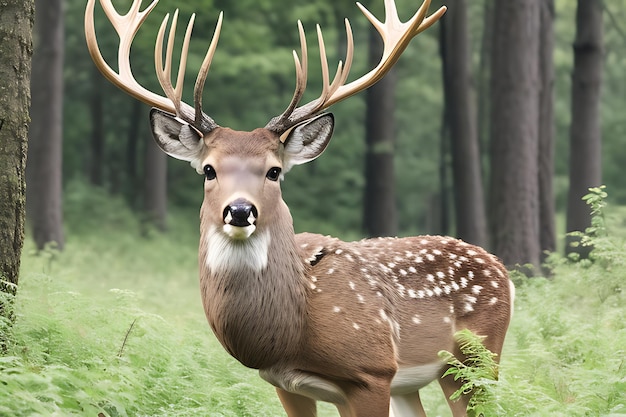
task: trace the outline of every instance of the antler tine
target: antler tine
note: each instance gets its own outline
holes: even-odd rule
[[[278,131],[283,130],[282,127],[288,124],[289,118],[291,116],[302,97],[306,88],[308,73],[308,53],[305,33],[301,22],[299,19],[297,23],[299,34],[302,60],[301,62],[295,49],[293,55],[296,73],[296,84],[293,96],[289,104],[282,114],[272,119],[266,126],[268,129]]]
[[[223,16],[223,12],[220,13],[214,34],[211,42],[198,74],[194,88],[194,93],[195,115],[194,120],[196,125],[199,125],[203,114],[202,109],[202,95],[206,79],[217,45],[221,31]]]
[[[412,38],[432,25],[445,13],[447,7],[443,6],[430,16],[425,18],[431,0],[425,0],[412,18],[403,24],[400,20],[393,0],[385,0],[385,23],[380,21],[362,5],[357,2],[358,6],[366,17],[379,33],[384,43],[383,54],[377,66],[361,77],[345,85],[352,62],[353,52],[353,40],[352,31],[349,23],[346,18],[346,30],[348,41],[345,66],[339,61],[337,72],[331,84],[328,83],[328,67],[322,33],[318,26],[318,37],[322,67],[323,88],[320,97],[313,101],[297,108],[292,103],[282,115],[271,120],[266,127],[271,130],[284,132],[298,123],[308,118],[338,102],[358,92],[368,88],[380,80],[391,68],[408,45]],[[301,96],[303,92],[296,92]]]
[[[155,47],[155,65],[157,77],[162,88],[167,97],[171,100],[176,110],[177,115],[181,116],[181,104],[185,71],[186,67],[186,61],[191,31],[196,15],[192,15],[188,24],[183,44],[175,88],[172,84],[171,79],[171,70],[173,49],[178,18],[178,10],[176,10],[173,16],[168,38],[165,60],[165,65],[163,65],[163,44],[165,35],[165,31],[169,20],[169,13],[165,16],[158,32]]]
[[[217,126],[215,122],[202,111],[202,94],[205,81],[217,46],[224,14],[220,13],[212,40],[197,76],[194,88],[194,106],[192,107],[181,101],[190,40],[195,20],[195,14],[192,15],[188,23],[182,47],[176,83],[174,88],[171,79],[171,66],[178,16],[178,9],[173,16],[168,38],[165,59],[165,67],[163,63],[163,45],[165,37],[165,32],[169,19],[169,15],[165,16],[158,33],[155,48],[155,66],[159,82],[164,92],[173,103],[176,110],[176,114],[202,132],[206,132]]]
[[[283,131],[294,125],[304,118],[297,118],[302,114],[314,114],[321,109],[328,98],[346,81],[352,60],[353,52],[353,39],[351,29],[349,23],[346,18],[346,26],[348,42],[346,57],[346,67],[340,60],[336,72],[332,82],[329,82],[329,71],[322,31],[319,25],[316,26],[320,55],[320,59],[322,74],[322,91],[319,97],[315,100],[295,110],[304,93],[306,87],[308,67],[307,49],[305,32],[300,21],[298,21],[298,26],[301,44],[302,62],[301,64],[296,51],[293,52],[296,70],[296,86],[292,100],[286,110],[279,116],[272,119],[266,126],[269,130],[279,131]]]
[[[166,97],[154,93],[141,86],[133,76],[130,64],[130,49],[136,33],[159,1],[155,0],[141,12],[141,0],[134,0],[128,12],[124,15],[119,14],[110,0],[100,0],[100,4],[120,39],[118,50],[118,72],[114,71],[106,62],[100,53],[95,33],[94,14],[96,0],[88,0],[85,15],[85,31],[88,48],[97,67],[109,81],[130,95],[148,104],[170,113],[174,113],[202,132],[208,132],[218,126],[212,119],[201,111],[201,94],[211,60],[215,50],[222,19],[220,14],[219,24],[197,79],[194,97],[196,101],[195,108],[181,101],[189,46],[195,15],[190,17],[183,44],[176,83],[176,87],[172,86],[171,77],[172,56],[178,17],[178,9],[174,14],[167,43],[165,65],[163,65],[163,46],[169,15],[164,18],[158,33],[155,48],[155,64],[157,77]]]
[[[153,0],[151,4],[140,12],[141,0],[134,0],[129,11],[126,15],[119,14],[114,7],[111,0],[99,0],[105,13],[111,22],[120,39],[118,51],[118,72],[114,71],[106,62],[100,53],[95,33],[94,13],[96,0],[88,0],[85,15],[85,32],[88,49],[93,60],[100,72],[112,83],[130,95],[148,104],[169,112],[174,112],[174,108],[171,102],[166,98],[158,95],[142,87],[135,79],[130,68],[129,55],[132,41],[139,28],[157,4],[159,0]]]
[[[364,6],[359,3],[357,5],[366,17],[377,30],[384,42],[383,54],[378,65],[368,73],[348,84],[342,85],[330,99],[325,103],[324,108],[328,108],[332,105],[371,86],[380,80],[391,68],[397,61],[412,39],[414,37],[435,23],[446,11],[447,7],[443,6],[426,19],[424,18],[432,0],[425,0],[413,17],[408,21],[403,23],[400,20],[393,0],[385,0],[385,23],[380,22]]]

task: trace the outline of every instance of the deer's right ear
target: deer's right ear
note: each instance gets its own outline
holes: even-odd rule
[[[150,113],[150,120],[153,136],[157,144],[166,154],[180,160],[189,161],[194,168],[201,171],[200,165],[202,156],[202,152],[204,144],[202,136],[198,131],[186,122],[172,114],[153,108]]]

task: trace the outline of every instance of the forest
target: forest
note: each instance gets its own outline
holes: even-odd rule
[[[547,2],[534,10],[532,33],[497,26],[501,19],[491,0],[454,3],[440,25],[417,37],[390,75],[367,92],[332,107],[338,124],[326,156],[290,173],[283,186],[298,231],[306,230],[348,238],[387,235],[439,234],[456,236],[490,249],[510,266],[541,263],[542,253],[564,245],[557,232],[583,231],[590,221],[582,199],[589,187],[607,184],[617,205],[626,202],[619,166],[623,165],[623,80],[624,40],[619,3],[604,4],[598,13],[580,10],[578,35],[575,1]],[[33,66],[33,123],[30,134],[29,207],[47,207],[46,213],[34,209],[29,215],[38,248],[51,240],[62,246],[62,192],[80,182],[122,197],[149,225],[166,231],[168,210],[197,211],[202,198],[197,179],[187,165],[166,157],[152,144],[146,106],[124,95],[104,79],[93,64],[85,47],[82,21],[84,12],[82,4],[65,4],[64,15],[56,20],[62,31],[55,35],[49,27],[55,19],[46,18],[40,25],[46,39],[58,38],[62,45],[42,44],[41,63],[35,52]],[[294,74],[291,52],[298,44],[296,21],[300,18],[308,35],[310,63],[306,101],[321,91],[321,74],[313,29],[318,22],[322,26],[330,63],[342,61],[346,43],[342,19],[351,17],[356,47],[352,78],[363,74],[378,61],[379,40],[351,2],[200,2],[182,5],[174,1],[162,0],[140,29],[131,51],[132,71],[139,82],[158,92],[152,60],[156,31],[163,15],[179,7],[182,22],[197,11],[188,62],[184,99],[191,100],[192,84],[221,10],[225,15],[224,29],[205,87],[204,108],[221,125],[244,130],[263,126],[288,103],[293,90]],[[115,68],[116,33],[97,9],[96,26],[101,52]],[[605,30],[589,29],[595,15],[606,16]],[[416,7],[407,1],[398,1],[398,9],[407,15]],[[596,72],[581,75],[573,70],[576,50],[583,70]],[[381,16],[382,3],[365,4]],[[42,91],[42,110],[37,113],[37,91]],[[54,17],[54,6],[49,3],[44,12]],[[50,111],[52,91],[59,97]],[[511,45],[491,41],[510,38]],[[54,61],[60,71],[53,79]],[[491,78],[492,71],[505,76]]]
[[[626,0],[433,0],[430,10],[447,5],[445,17],[412,41],[393,68],[376,86],[332,106],[336,130],[322,157],[288,172],[281,186],[297,232],[313,232],[353,240],[375,236],[450,235],[486,248],[504,261],[517,288],[515,310],[503,353],[498,382],[478,372],[467,377],[481,393],[471,411],[483,416],[626,416],[626,312],[623,288],[626,265],[626,180],[620,168],[626,165]],[[0,6],[0,44],[9,45],[15,23],[8,19],[11,6],[31,14],[18,27],[32,25],[32,73],[28,78],[31,96],[29,134],[10,123],[9,104],[0,103],[0,175],[0,229],[0,416],[64,415],[117,416],[285,416],[272,387],[225,353],[207,326],[198,292],[197,243],[203,180],[188,163],[169,158],[156,147],[150,131],[149,107],[114,87],[96,68],[85,45],[85,1],[12,0]],[[358,78],[376,65],[382,52],[379,37],[352,1],[256,0],[160,0],[137,34],[131,52],[132,73],[141,84],[161,95],[154,71],[154,44],[163,16],[179,8],[180,19],[175,51],[180,51],[186,21],[195,13],[183,98],[192,104],[193,84],[221,12],[225,15],[221,36],[204,88],[203,109],[221,125],[244,131],[262,127],[289,104],[295,84],[292,50],[299,51],[298,20],[306,31],[309,50],[309,78],[303,102],[316,98],[323,84],[315,24],[322,28],[331,73],[346,51],[345,17],[350,20],[356,46],[350,79]],[[96,34],[102,55],[115,71],[119,37],[96,2]],[[444,397],[432,386],[422,396],[428,415],[450,415]],[[395,0],[401,20],[408,19],[420,5],[417,1]],[[16,190],[4,188],[15,167],[25,163],[25,177]],[[361,3],[377,17],[384,17],[383,0],[368,0]],[[131,0],[112,0],[121,14],[130,8]],[[321,405],[320,416],[338,415],[331,406]],[[14,136],[24,137],[16,150]],[[4,218],[17,212],[17,221]]]

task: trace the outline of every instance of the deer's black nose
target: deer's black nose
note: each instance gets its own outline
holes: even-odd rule
[[[226,207],[223,212],[223,219],[225,224],[227,224],[238,227],[244,227],[255,224],[256,220],[258,216],[258,212],[256,208],[252,203],[245,199],[240,198],[235,200]]]

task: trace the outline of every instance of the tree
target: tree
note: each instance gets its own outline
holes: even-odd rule
[[[105,159],[104,150],[105,136],[104,132],[103,91],[103,85],[104,81],[102,75],[94,65],[91,70],[92,92],[89,102],[91,120],[90,149],[89,175],[91,184],[100,187],[104,185],[104,169]]]
[[[166,231],[167,201],[167,156],[158,148],[150,137],[146,135],[149,142],[145,144],[144,162],[143,207],[147,222],[161,231]]]
[[[472,85],[470,65],[470,39],[467,24],[467,6],[465,0],[451,0],[446,14],[440,21],[441,36],[440,40],[444,85],[446,122],[450,139],[450,148],[452,159],[456,228],[456,236],[468,242],[482,246],[487,246],[487,230],[479,146],[475,103]]]
[[[555,206],[553,188],[554,166],[554,141],[555,137],[554,120],[554,65],[553,61],[554,43],[554,25],[555,9],[554,0],[542,0],[540,7],[540,40],[539,55],[540,75],[539,111],[538,132],[539,138],[538,157],[539,213],[540,247],[542,253],[541,261],[543,261],[547,252],[552,252],[556,250]]]
[[[32,73],[31,88],[32,92],[31,125],[29,135],[28,163],[26,171],[27,187],[27,217],[33,232],[34,239],[38,249],[42,249],[47,242],[55,242],[60,250],[64,244],[62,205],[62,130],[63,108],[63,65],[64,45],[63,0],[36,0],[35,31],[35,46],[32,64]]]
[[[395,197],[394,155],[395,141],[395,121],[394,123],[396,73],[395,69],[391,69],[382,80],[367,90],[366,95],[366,125],[365,131],[366,139],[365,186],[363,208],[364,229],[367,236],[392,236],[397,234],[397,213]],[[369,31],[369,64],[372,69],[380,60],[383,45],[375,28],[371,27]]]
[[[494,251],[508,267],[529,264],[538,269],[540,256],[539,239],[538,202],[539,196],[537,175],[538,169],[538,103],[539,81],[538,67],[539,29],[539,3],[535,0],[509,0],[495,2],[491,74],[491,155],[490,225]]]
[[[32,49],[32,31],[34,15],[34,0],[5,0],[0,6],[0,92],[0,166],[0,249],[0,290],[15,294],[17,287],[21,253],[24,237],[25,197],[25,167],[27,151],[27,138],[29,119],[31,63]],[[5,309],[0,304],[0,314]]]
[[[570,182],[568,197],[566,230],[570,232],[575,231],[584,231],[591,223],[589,208],[581,199],[587,194],[590,187],[599,186],[601,182],[601,141],[600,110],[600,95],[603,67],[603,33],[602,2],[598,0],[578,0],[576,16],[576,37],[573,45],[574,53],[574,67],[572,77],[569,178]],[[567,252],[577,252],[584,256],[588,255],[590,248],[571,246],[578,238],[568,235],[566,248]]]

